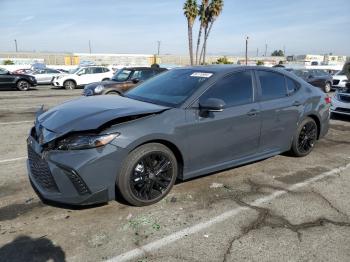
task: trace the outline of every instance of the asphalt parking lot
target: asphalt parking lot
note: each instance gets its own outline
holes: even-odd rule
[[[80,96],[82,90],[59,90],[44,86],[29,92],[8,91],[0,92],[0,224],[0,261],[93,261],[244,261],[350,261],[350,117],[337,117],[332,119],[329,132],[324,139],[320,140],[311,154],[303,158],[294,158],[287,155],[281,155],[261,161],[189,181],[176,184],[168,196],[157,204],[141,208],[128,206],[121,201],[113,201],[108,204],[81,209],[43,204],[31,188],[26,173],[26,136],[33,123],[34,113],[41,104],[51,107],[66,100]]]

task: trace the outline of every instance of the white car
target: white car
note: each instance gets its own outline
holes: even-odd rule
[[[338,89],[344,88],[345,87],[347,82],[348,82],[347,76],[345,74],[344,70],[342,70],[333,76],[333,78],[332,87]]]
[[[332,98],[331,107],[330,109],[332,113],[346,115],[350,115],[350,87],[348,88],[341,89],[336,92]]]
[[[52,79],[52,85],[58,87],[63,87],[66,89],[74,89],[77,87],[81,87],[94,82],[98,82],[107,80],[111,79],[113,75],[113,71],[106,67],[100,66],[89,66],[87,67],[80,67],[76,69],[69,74],[57,76]]]

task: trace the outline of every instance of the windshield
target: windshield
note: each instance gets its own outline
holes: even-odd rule
[[[193,94],[196,89],[200,86],[209,78],[214,74],[210,72],[198,72],[198,70],[188,69],[175,69],[164,73],[152,78],[126,93],[125,96],[134,99],[152,103],[174,107],[176,107],[183,103],[189,96]]]
[[[71,74],[74,74],[80,70],[80,67],[77,68],[69,70],[70,75]]]
[[[132,72],[131,70],[125,69],[121,69],[123,70],[118,70],[117,72],[112,78],[113,81],[122,82],[126,81],[129,77]]]
[[[309,73],[307,70],[292,70],[293,73],[299,77],[305,80],[308,77]]]

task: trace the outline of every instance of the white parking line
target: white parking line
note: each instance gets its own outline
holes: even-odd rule
[[[0,164],[3,163],[5,163],[17,161],[26,159],[28,157],[20,157],[16,158],[8,159],[0,160]]]
[[[0,125],[11,125],[15,124],[14,125],[18,124],[27,123],[34,123],[34,120],[30,120],[26,121],[20,121],[6,122],[0,122]]]
[[[248,207],[239,207],[223,213],[206,221],[202,222],[169,235],[165,237],[140,247],[114,257],[108,260],[108,262],[120,262],[129,261],[144,256],[148,253],[155,251],[161,248],[185,237],[196,233],[202,230],[224,221],[228,219],[236,216],[242,212],[249,209]],[[286,191],[292,191],[306,186],[311,183],[315,182],[324,178],[327,177],[336,175],[350,167],[350,162],[347,165],[333,169],[300,183],[295,184],[289,187],[284,191],[280,190],[273,193],[265,197],[258,199],[248,204],[255,206],[258,206],[266,203],[280,196],[289,193]]]

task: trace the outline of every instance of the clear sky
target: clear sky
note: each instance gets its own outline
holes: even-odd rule
[[[156,53],[157,40],[161,40],[161,53],[182,54],[187,54],[187,25],[182,9],[184,0],[4,0],[0,0],[0,51],[14,51],[14,39],[17,39],[19,50],[32,51],[54,51],[89,52],[88,41],[91,40],[92,52],[99,53]],[[269,54],[275,49],[281,49],[285,46],[287,54],[328,53],[350,55],[350,0],[225,0],[223,13],[214,25],[212,34],[208,44],[208,53],[223,54],[242,54],[244,50],[244,38],[247,34],[250,38],[249,49],[251,54],[255,54],[258,47],[262,55],[267,42]],[[198,30],[198,21],[194,30],[195,40]]]

